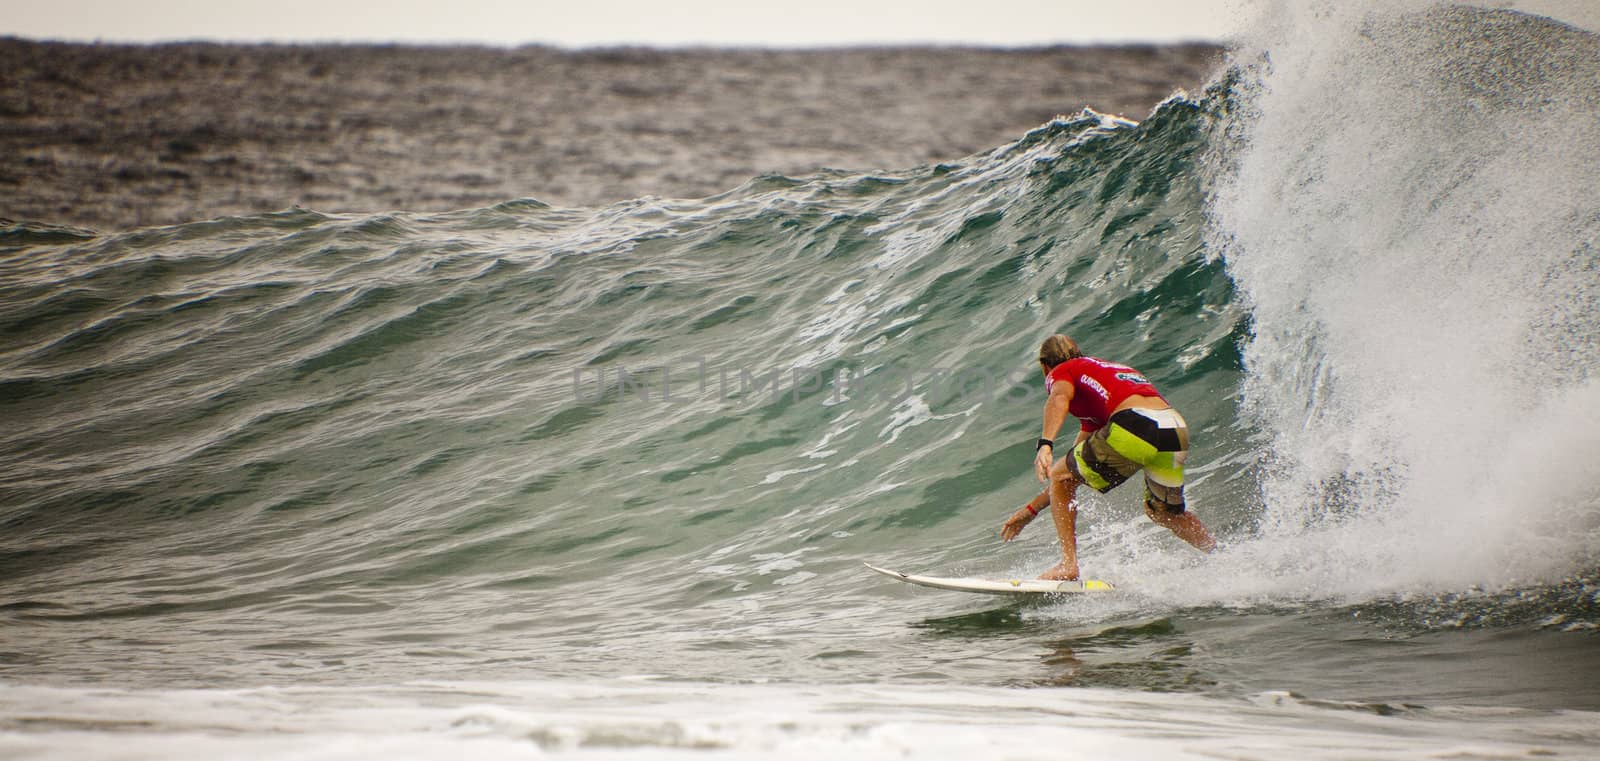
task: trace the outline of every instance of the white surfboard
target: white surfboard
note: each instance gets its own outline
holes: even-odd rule
[[[867,568],[875,572],[909,583],[933,588],[976,593],[1021,595],[1032,594],[1062,594],[1111,591],[1115,588],[1106,581],[1088,579],[1076,581],[1054,581],[1034,579],[998,579],[937,577],[908,574],[863,563]]]

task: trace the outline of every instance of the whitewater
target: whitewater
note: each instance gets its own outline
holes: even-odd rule
[[[1524,12],[1408,2],[1270,7],[1203,93],[1178,93],[1140,121],[1083,111],[980,154],[905,170],[760,177],[709,199],[644,198],[601,208],[558,208],[530,198],[448,213],[331,214],[302,209],[105,234],[35,221],[0,230],[0,748],[6,758],[735,757],[1407,759],[1594,758],[1600,745],[1600,133],[1600,18],[1580,4]],[[1081,497],[1079,557],[1087,574],[1117,582],[1117,594],[1022,603],[913,588],[865,571],[862,561],[929,574],[1034,575],[1058,554],[1044,521],[1002,546],[1000,522],[1038,489],[1030,471],[1043,394],[1033,352],[1054,331],[1147,374],[1191,424],[1190,504],[1224,544],[1216,555],[1200,555],[1143,517],[1133,487]]]

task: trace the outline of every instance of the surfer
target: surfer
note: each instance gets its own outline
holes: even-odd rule
[[[1202,522],[1186,509],[1183,494],[1184,463],[1189,445],[1186,422],[1136,369],[1083,355],[1072,338],[1057,333],[1042,342],[1038,358],[1045,380],[1048,398],[1043,412],[1043,432],[1036,445],[1035,474],[1048,487],[1005,521],[1000,535],[1005,542],[1015,538],[1043,509],[1051,509],[1064,560],[1041,575],[1040,579],[1077,580],[1079,575],[1076,553],[1076,487],[1084,483],[1105,494],[1141,470],[1145,473],[1145,515],[1202,551],[1211,552],[1217,543]],[[1080,420],[1081,427],[1068,454],[1056,461],[1053,440],[1069,413]]]

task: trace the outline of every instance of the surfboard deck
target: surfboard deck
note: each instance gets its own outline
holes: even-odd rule
[[[1042,594],[1066,594],[1113,591],[1114,587],[1108,582],[1090,579],[1075,581],[1053,581],[1034,579],[995,579],[939,577],[909,574],[864,563],[867,568],[873,571],[907,583],[945,590],[992,594],[1017,595]]]

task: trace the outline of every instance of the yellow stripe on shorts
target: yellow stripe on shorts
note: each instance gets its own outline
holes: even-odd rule
[[[1110,483],[1088,465],[1082,454],[1084,447],[1089,442],[1085,441],[1084,443],[1074,447],[1072,451],[1077,471],[1088,486],[1097,490],[1104,490]]]

